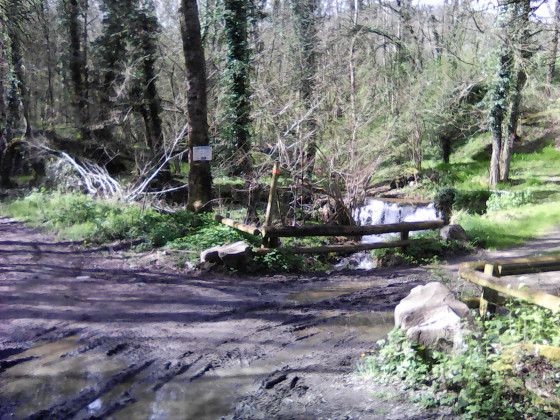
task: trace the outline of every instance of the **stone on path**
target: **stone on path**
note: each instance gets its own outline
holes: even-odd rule
[[[409,340],[429,348],[447,352],[460,350],[463,346],[463,336],[464,332],[463,319],[472,320],[469,308],[463,303],[456,299],[453,295],[442,283],[432,282],[422,286],[418,286],[411,290],[410,294],[398,304],[395,310],[395,325],[403,330]]]
[[[452,240],[456,240],[462,242],[467,242],[470,240],[467,234],[463,228],[459,225],[451,224],[453,225],[447,225],[440,229],[440,235],[445,241]]]
[[[200,255],[200,261],[203,263],[207,262],[212,263],[223,263],[226,267],[233,268],[240,268],[248,264],[252,259],[252,247],[242,240],[234,243],[227,245],[213,247],[203,251]]]

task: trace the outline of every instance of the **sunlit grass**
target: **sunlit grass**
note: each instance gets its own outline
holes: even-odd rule
[[[464,213],[458,214],[458,222],[467,232],[470,238],[480,245],[492,249],[508,248],[522,244],[528,240],[545,234],[551,229],[560,225],[560,202],[549,202],[541,204],[528,204],[514,209],[490,212],[483,216],[471,215]]]

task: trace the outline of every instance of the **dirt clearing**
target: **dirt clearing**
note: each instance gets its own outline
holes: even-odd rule
[[[279,275],[254,277],[203,275],[151,267],[145,259],[111,251],[87,251],[72,243],[58,242],[48,235],[34,232],[9,219],[0,218],[0,418],[228,419],[291,418],[376,419],[425,418],[434,416],[415,408],[397,391],[391,399],[375,397],[376,388],[355,374],[362,353],[392,328],[394,307],[414,287],[429,280],[421,270],[382,271],[346,274]]]

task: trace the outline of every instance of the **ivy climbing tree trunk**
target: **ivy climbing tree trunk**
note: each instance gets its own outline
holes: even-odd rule
[[[250,114],[251,108],[249,83],[250,63],[250,52],[248,44],[248,28],[249,2],[242,0],[224,0],[225,33],[227,53],[225,78],[228,91],[226,109],[227,118],[225,132],[226,141],[233,142],[234,168],[232,172],[235,175],[247,174],[251,172],[252,162],[250,153],[251,149],[250,136]]]
[[[193,161],[193,148],[199,146],[209,146],[207,115],[206,79],[206,70],[204,52],[201,41],[200,24],[196,0],[179,0],[179,13],[184,54],[186,66],[187,88],[187,118],[189,125],[188,141],[189,171],[187,208],[197,212],[211,210],[211,191],[212,179],[209,161]]]
[[[509,177],[509,169],[513,144],[517,134],[521,100],[521,92],[527,80],[525,68],[527,60],[532,56],[532,50],[530,46],[529,16],[531,9],[530,0],[518,0],[500,5],[498,19],[502,43],[500,47],[500,57],[497,68],[496,81],[491,93],[490,125],[492,134],[492,153],[490,165],[489,185],[494,188],[499,181],[507,181]]]
[[[522,95],[522,91],[527,81],[526,65],[533,53],[530,44],[529,18],[531,7],[530,0],[522,0],[517,4],[516,13],[516,20],[518,28],[515,34],[515,44],[518,50],[514,64],[512,85],[511,88],[511,97],[509,102],[506,135],[502,149],[500,164],[500,180],[504,182],[509,180],[509,171],[512,151],[514,142],[518,136],[517,131],[520,114],[520,107]]]

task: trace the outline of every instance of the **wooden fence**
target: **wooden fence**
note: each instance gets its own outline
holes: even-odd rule
[[[365,226],[341,226],[319,225],[287,226],[268,226],[258,227],[241,223],[218,215],[214,215],[214,220],[249,234],[262,237],[262,247],[254,250],[257,254],[264,254],[279,246],[278,238],[285,237],[314,237],[329,236],[360,237],[366,235],[389,233],[400,233],[400,240],[378,243],[364,244],[327,245],[315,247],[293,247],[289,249],[293,252],[300,254],[343,253],[384,248],[399,247],[404,248],[413,244],[425,244],[435,241],[431,239],[409,239],[409,232],[414,231],[439,229],[445,225],[442,220],[417,222],[407,222],[392,224]]]
[[[460,264],[459,275],[475,284],[482,286],[483,290],[480,302],[480,313],[484,316],[489,312],[493,312],[500,301],[499,293],[544,307],[556,312],[560,312],[560,297],[536,290],[526,286],[523,282],[500,278],[502,276],[516,274],[524,274],[549,271],[560,271],[560,256],[555,256],[501,260],[486,262],[473,262]]]

